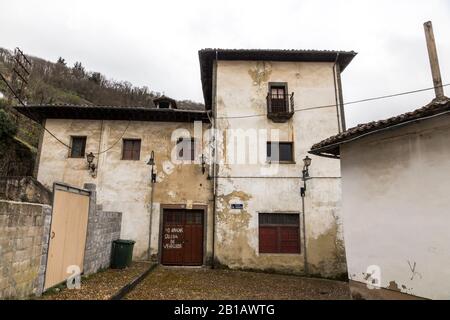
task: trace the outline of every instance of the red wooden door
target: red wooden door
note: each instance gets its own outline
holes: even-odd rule
[[[171,210],[164,210],[163,217],[163,223],[162,256],[161,263],[167,265],[203,265],[203,211],[195,210]]]

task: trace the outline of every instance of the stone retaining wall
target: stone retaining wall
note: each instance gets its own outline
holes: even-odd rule
[[[0,299],[11,298],[11,297],[20,298],[26,297],[31,294],[40,294],[40,279],[43,279],[44,271],[40,267],[42,261],[46,260],[46,255],[43,251],[46,242],[45,231],[48,231],[50,225],[51,207],[47,205],[0,200]]]
[[[25,298],[31,295],[39,295],[43,292],[48,249],[50,228],[51,224],[52,207],[48,205],[7,200],[0,200],[0,299],[15,298]],[[110,266],[112,241],[118,239],[120,235],[122,213],[118,212],[108,212],[97,209],[95,185],[86,185],[90,192],[90,201],[87,236],[84,261],[84,274],[91,274]]]

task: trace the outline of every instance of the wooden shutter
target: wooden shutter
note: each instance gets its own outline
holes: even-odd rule
[[[259,213],[259,253],[300,253],[299,222],[299,214],[285,214]]]
[[[135,160],[139,160],[140,158],[140,151],[141,141],[139,140],[134,140],[132,146],[132,159]]]
[[[123,142],[123,152],[122,159],[125,160],[139,160],[140,158],[140,154],[141,140],[139,139],[124,139]]]
[[[279,227],[279,241],[280,245],[279,252],[282,253],[300,253],[299,240],[299,228],[297,227]]]
[[[260,226],[259,231],[259,252],[262,253],[276,253],[278,250],[278,234],[277,227],[265,226]]]

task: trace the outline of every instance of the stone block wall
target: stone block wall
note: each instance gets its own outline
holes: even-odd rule
[[[44,274],[44,270],[40,267],[46,256],[43,252],[44,243],[46,243],[45,232],[48,232],[50,225],[51,207],[47,205],[0,200],[0,299],[13,298],[23,298],[33,294],[40,294],[40,281]]]
[[[17,201],[34,203],[47,204],[51,205],[52,201],[52,192],[49,190],[38,181],[34,178],[30,176],[0,176],[0,199]]]
[[[101,206],[97,206],[96,195],[96,188],[95,184],[85,184],[84,188],[90,191],[90,202],[86,246],[84,258],[84,274],[91,274],[110,266],[112,242],[120,237],[122,213],[118,212],[107,212],[101,210]]]
[[[112,242],[120,237],[120,230],[122,214],[119,212],[109,212],[96,210],[95,213],[89,216],[87,240],[84,261],[84,273],[85,275],[94,273],[102,269],[108,268],[110,266],[111,256]]]
[[[31,295],[41,295],[44,286],[52,213],[52,209],[50,205],[6,200],[0,200],[0,299],[17,298],[25,298]],[[91,274],[110,266],[110,261],[112,245],[112,241],[118,239],[120,235],[122,213],[118,212],[106,212],[97,207],[95,185],[88,185],[90,193],[90,200],[87,235],[84,262],[84,274]]]

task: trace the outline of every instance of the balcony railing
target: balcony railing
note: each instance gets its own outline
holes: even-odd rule
[[[294,93],[290,94],[271,94],[270,91],[267,95],[267,117],[275,122],[285,122],[293,116],[294,112]]]

